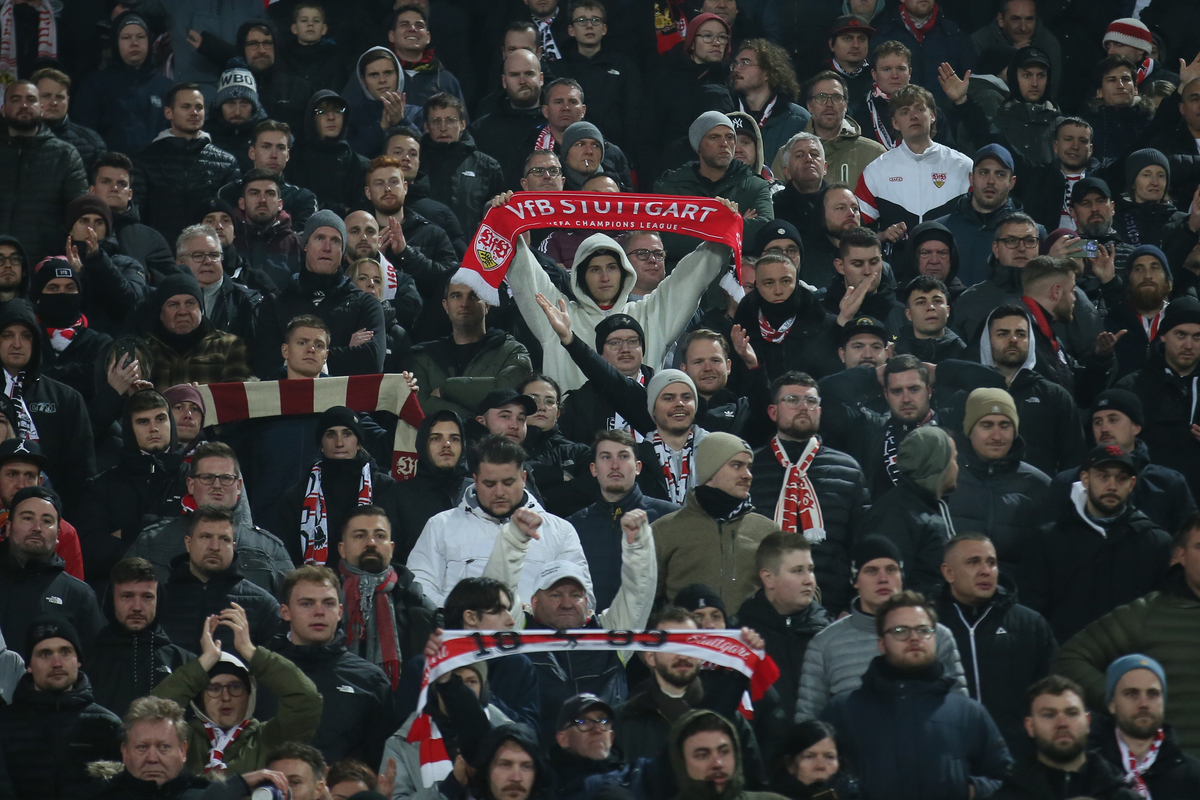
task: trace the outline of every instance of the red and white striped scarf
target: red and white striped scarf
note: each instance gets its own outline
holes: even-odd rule
[[[758,321],[760,334],[767,343],[778,344],[784,342],[791,328],[798,317],[792,316],[777,329],[771,326],[769,322],[761,310],[758,313]]]
[[[302,505],[300,525],[304,564],[323,565],[327,563],[329,542],[328,527],[328,510],[322,484],[322,470],[319,462],[313,466],[308,478],[306,490]],[[372,501],[372,483],[370,471],[370,461],[363,465],[357,500],[357,506],[369,505]]]
[[[679,469],[677,474],[674,468],[674,452],[661,437],[657,429],[650,437],[660,464],[667,485],[668,499],[672,502],[681,505],[685,502],[688,488],[689,478],[694,468],[694,460],[695,424],[689,430],[688,438],[679,452]]]
[[[415,393],[410,391],[404,378],[399,374],[331,377],[275,381],[208,384],[198,387],[207,409],[203,427],[249,419],[260,419],[281,416],[318,414],[334,406],[345,406],[356,412],[386,411],[397,415],[398,421],[393,442],[391,474],[397,481],[407,480],[415,474],[417,461],[416,432],[424,416]]]
[[[423,788],[433,787],[448,776],[453,770],[453,765],[440,730],[429,714],[423,713],[414,719],[407,737],[407,742],[416,745],[418,750],[419,769]]]
[[[209,743],[209,759],[203,771],[205,775],[214,773],[219,777],[224,776],[228,768],[224,760],[224,752],[250,724],[251,719],[246,719],[233,729],[223,730],[213,723],[209,722],[204,723],[205,733]]]
[[[547,124],[540,129],[535,140],[534,152],[545,151],[553,151],[556,145],[550,126]]]
[[[774,521],[784,532],[801,532],[811,544],[821,543],[826,537],[822,513],[814,485],[806,473],[821,446],[816,436],[811,437],[796,462],[791,462],[778,435],[771,440],[772,452],[785,473],[775,510]]]
[[[57,353],[62,353],[71,343],[74,337],[78,335],[79,331],[86,329],[89,325],[85,315],[81,315],[79,319],[69,327],[63,328],[59,328],[45,327],[52,349]]]
[[[0,85],[7,86],[17,78],[18,70],[16,33],[14,14],[14,0],[4,0],[0,6]],[[32,0],[31,4],[39,13],[37,55],[39,60],[46,59],[53,60],[57,58],[57,29],[53,9],[49,0]]]
[[[922,44],[924,36],[931,32],[937,20],[939,10],[936,4],[933,7],[933,11],[931,15],[925,22],[918,25],[913,19],[909,13],[907,7],[902,4],[899,9],[902,22],[905,27],[916,39],[918,44]]]
[[[1150,800],[1151,794],[1143,776],[1152,766],[1156,760],[1165,737],[1164,731],[1160,728],[1156,734],[1146,755],[1140,761],[1117,733],[1116,735],[1121,761],[1128,785],[1142,797]]]

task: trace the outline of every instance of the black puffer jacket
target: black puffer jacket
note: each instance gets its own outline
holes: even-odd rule
[[[305,137],[294,148],[285,173],[288,180],[313,192],[321,208],[332,210],[342,218],[362,203],[366,169],[370,160],[355,152],[345,140],[350,124],[351,111],[347,105],[341,134],[335,139],[322,140],[317,133],[315,122],[315,110],[318,103],[327,98],[335,98],[346,104],[345,99],[333,91],[317,91],[310,100],[305,113],[304,124]]]
[[[93,591],[86,583],[66,573],[64,559],[53,553],[47,561],[29,561],[22,567],[11,557],[8,542],[0,542],[0,578],[5,589],[0,594],[0,630],[4,630],[7,641],[24,643],[26,630],[30,622],[42,614],[53,613],[65,615],[73,622],[85,646],[94,639],[106,622]]]
[[[520,190],[518,179],[522,176],[523,161],[528,152],[527,142],[533,131],[545,122],[539,106],[525,109],[512,107],[508,98],[504,95],[495,111],[477,118],[469,125],[469,132],[478,151],[490,157],[500,165],[507,189]]]
[[[956,683],[938,660],[919,678],[899,674],[889,666],[882,655],[872,659],[859,689],[833,698],[821,714],[821,719],[832,724],[838,733],[839,755],[848,759],[857,768],[865,796],[902,800],[965,797],[970,783],[980,797],[991,796],[1013,763],[999,730],[983,706],[953,690]]]
[[[1157,588],[1168,566],[1172,548],[1170,535],[1158,527],[1144,514],[1127,503],[1118,516],[1110,520],[1096,520],[1086,516],[1084,490],[1080,487],[1073,494],[1073,508],[1062,514],[1056,522],[1044,526],[1042,533],[1028,551],[1028,564],[1023,568],[1026,604],[1044,615],[1050,623],[1058,641],[1063,642],[1118,606],[1126,604]]]
[[[956,533],[945,501],[940,499],[932,492],[916,483],[909,475],[901,473],[896,486],[881,496],[864,516],[861,527],[872,534],[885,536],[897,546],[903,556],[906,588],[922,592],[929,596],[935,595],[942,583],[941,568],[944,545]]]
[[[155,621],[141,631],[131,631],[115,622],[110,622],[84,651],[83,670],[92,677],[95,702],[123,718],[133,700],[150,694],[153,688],[167,676],[195,657],[193,653],[172,643]]]
[[[397,716],[388,679],[381,668],[346,650],[343,636],[339,634],[329,644],[305,646],[294,644],[282,633],[265,646],[291,661],[314,683],[324,699],[321,722],[311,744],[320,750],[328,764],[346,758],[356,758],[368,764],[381,764],[385,741],[404,723]],[[267,722],[277,714],[279,702],[270,690],[260,686],[254,713],[257,719]]]
[[[240,176],[235,157],[215,146],[205,132],[190,140],[173,136],[168,129],[135,156],[132,178],[134,192],[145,215],[144,221],[164,236],[168,242],[173,242],[184,227],[194,222],[194,214],[203,202],[215,196],[221,187]]]
[[[778,694],[781,708],[790,710],[795,708],[804,657],[808,645],[814,636],[835,620],[815,599],[808,607],[797,613],[787,616],[780,614],[766,598],[764,590],[760,589],[743,603],[737,612],[738,624],[753,629],[764,638],[768,655],[774,660],[780,671],[780,677],[772,687]]]
[[[182,268],[176,264],[173,246],[168,244],[161,234],[149,226],[141,223],[137,206],[131,203],[124,212],[113,212],[113,228],[121,253],[135,259],[145,268],[160,276],[164,276],[179,273]]]
[[[1089,753],[1084,767],[1079,772],[1064,772],[1045,765],[1032,756],[1017,763],[998,791],[992,795],[992,800],[1059,800],[1063,798],[1090,797],[1099,800],[1136,800],[1141,796],[1126,786],[1121,772],[1110,765],[1097,754]]]
[[[133,777],[127,770],[123,770],[115,776],[108,780],[91,796],[89,800],[137,800],[142,797],[151,800],[211,800],[225,800],[213,796],[218,790],[213,787],[217,785],[207,779],[196,775],[184,769],[175,778],[160,785],[152,781],[141,780]],[[231,793],[236,790],[229,788]]]
[[[560,431],[556,424],[549,432],[529,425],[524,445],[528,458],[527,469],[533,473],[539,489],[546,492],[563,483],[567,474],[573,478],[589,476],[588,464],[592,461],[591,446],[568,439]]]
[[[801,370],[818,379],[843,369],[836,356],[839,332],[836,328],[835,317],[827,313],[814,293],[797,286],[791,297],[780,304],[765,303],[755,291],[750,291],[740,303],[734,317],[734,325],[740,325],[748,333],[751,345],[771,380],[790,370]],[[793,316],[795,321],[782,343],[769,343],[762,337],[759,321],[760,312],[777,329]]]
[[[82,311],[88,318],[90,326],[115,337],[126,331],[132,321],[131,310],[151,296],[149,270],[136,259],[120,252],[120,244],[116,237],[110,236],[100,241],[96,253],[87,256],[85,247],[77,245],[83,264],[84,296]]]
[[[955,529],[961,532],[978,532],[986,534],[994,543],[1003,573],[1016,578],[1029,542],[1038,535],[1041,520],[1045,518],[1050,482],[1049,476],[1024,460],[1025,444],[1023,437],[1017,436],[1007,456],[997,461],[988,461],[980,457],[965,437],[956,436],[959,470],[957,486],[946,500]]]
[[[1140,436],[1148,448],[1150,457],[1156,464],[1179,471],[1186,479],[1194,497],[1200,496],[1200,443],[1190,433],[1190,425],[1196,422],[1196,411],[1200,373],[1194,371],[1190,376],[1182,377],[1167,366],[1162,343],[1158,342],[1153,347],[1145,367],[1119,381],[1117,387],[1132,390],[1141,400],[1144,417],[1143,429]]]
[[[97,159],[109,149],[99,133],[92,129],[71,121],[69,114],[50,128],[54,136],[76,148],[82,160],[85,170],[90,174]]]
[[[1180,472],[1151,462],[1148,448],[1143,440],[1136,439],[1132,455],[1137,473],[1137,483],[1129,499],[1133,507],[1145,514],[1160,528],[1168,532],[1178,532],[1186,519],[1198,509],[1185,477]],[[1060,513],[1070,506],[1070,492],[1072,484],[1079,479],[1080,469],[1073,468],[1062,471],[1054,477],[1050,489],[1050,498]]]
[[[452,143],[437,143],[427,133],[421,140],[421,171],[429,177],[430,197],[449,206],[459,219],[468,237],[473,237],[491,198],[505,190],[504,175],[500,162],[479,149],[470,133],[464,131],[459,141]]]
[[[825,538],[813,545],[812,553],[823,606],[835,615],[849,608],[852,592],[850,586],[850,555],[853,543],[861,535],[860,528],[862,516],[869,507],[870,499],[863,473],[856,461],[845,453],[822,444],[806,472],[816,491],[824,523]],[[752,465],[753,481],[750,498],[754,506],[764,515],[773,518],[785,475],[769,444],[755,451]],[[805,442],[782,441],[784,449],[792,462],[800,457]]]
[[[75,685],[62,693],[35,690],[31,674],[23,676],[15,691],[13,704],[0,709],[0,747],[16,797],[26,800],[80,800],[91,795],[93,789],[86,771],[87,763],[98,760],[120,760],[119,748],[121,721],[116,715],[94,702],[91,688],[86,674],[80,673]]]
[[[281,366],[280,346],[285,342],[286,329],[291,319],[302,314],[314,314],[324,320],[330,329],[329,372],[334,375],[378,374],[382,372],[386,350],[386,332],[382,307],[374,296],[364,293],[343,274],[319,275],[302,266],[300,272],[279,296],[267,298],[260,306],[253,357],[253,372],[262,379],[271,381]],[[374,332],[374,337],[366,344],[350,346],[350,339],[355,332],[363,328]]]
[[[78,525],[86,572],[95,581],[103,581],[143,529],[165,517],[176,517],[182,512],[181,500],[187,492],[186,479],[187,466],[178,451],[178,442],[173,416],[170,417],[171,431],[170,445],[166,452],[153,454],[143,451],[138,445],[129,413],[125,411],[122,416],[123,446],[117,465],[86,482]],[[198,634],[193,646],[198,647]],[[119,530],[121,537],[113,536]]]
[[[900,330],[894,341],[894,351],[895,355],[908,354],[914,355],[922,361],[936,364],[947,359],[958,359],[963,358],[968,349],[966,344],[954,331],[947,327],[942,337],[938,339],[917,338],[911,324],[906,324]]]
[[[211,306],[205,309],[205,317],[219,330],[233,334],[246,343],[255,341],[258,310],[263,300],[262,294],[234,281],[227,276],[223,279]]]
[[[32,355],[25,369],[22,395],[37,433],[39,444],[48,462],[46,470],[56,491],[62,499],[66,518],[75,518],[84,482],[95,473],[95,458],[91,424],[83,398],[77,391],[62,383],[41,374],[43,334],[29,304],[23,300],[13,300],[0,307],[0,331],[16,321],[24,324],[34,336]]]
[[[1019,755],[1032,754],[1032,743],[1024,727],[1024,693],[1033,683],[1049,674],[1051,662],[1057,651],[1058,645],[1048,623],[1040,614],[1019,604],[1015,587],[1002,574],[996,594],[983,605],[968,607],[955,600],[949,586],[945,586],[936,601],[939,621],[953,632],[966,677],[969,695],[983,704],[999,727],[1010,749]]]
[[[245,610],[252,642],[256,645],[263,645],[273,639],[280,629],[279,604],[269,593],[243,577],[234,566],[209,578],[207,582],[202,581],[191,572],[187,552],[173,558],[170,580],[159,587],[157,618],[162,630],[173,643],[190,651],[199,652],[203,625],[208,617],[231,607],[231,603],[239,603]],[[232,631],[227,626],[220,626],[213,637],[220,642],[225,652],[234,652]]]
[[[38,263],[48,254],[58,252],[62,245],[65,208],[72,200],[87,192],[87,178],[81,158],[73,146],[57,138],[44,126],[32,136],[11,136],[6,125],[0,128],[0,182],[5,188],[0,195],[0,233],[18,236],[26,247],[31,265]]]

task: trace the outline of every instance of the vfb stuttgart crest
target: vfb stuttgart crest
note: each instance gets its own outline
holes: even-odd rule
[[[945,183],[947,179],[947,173],[932,173],[931,177],[936,187],[940,189]]]
[[[499,235],[496,231],[486,224],[481,224],[477,232],[473,243],[473,247],[484,270],[493,270],[506,263],[512,252],[513,247],[511,243]]]

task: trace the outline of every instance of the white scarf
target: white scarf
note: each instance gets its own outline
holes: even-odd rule
[[[690,428],[687,440],[679,451],[674,451],[661,437],[657,429],[650,437],[660,464],[667,487],[668,499],[681,506],[685,501],[689,487],[694,480],[695,468],[694,462],[696,425]]]
[[[784,532],[801,532],[810,544],[820,544],[826,537],[822,513],[815,487],[806,473],[821,446],[816,436],[810,437],[797,462],[791,462],[778,435],[771,442],[772,453],[785,471],[774,513],[774,521]]]
[[[0,6],[0,84],[7,85],[16,79],[18,71],[16,34],[14,12],[14,0],[4,0]],[[53,10],[49,0],[34,0],[31,4],[39,13],[37,54],[39,59],[57,59],[57,28]]]

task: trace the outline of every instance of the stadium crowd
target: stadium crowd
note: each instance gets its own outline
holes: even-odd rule
[[[1200,10],[1182,0],[0,0],[0,800],[350,800],[779,800],[1198,800],[1200,789]],[[581,208],[510,236],[499,219]],[[648,216],[666,207],[704,221],[689,236]],[[626,194],[643,224],[601,220]]]

